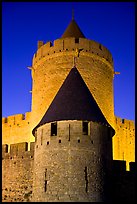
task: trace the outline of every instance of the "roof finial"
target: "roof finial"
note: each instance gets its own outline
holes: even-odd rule
[[[72,8],[72,20],[74,20],[74,8]]]

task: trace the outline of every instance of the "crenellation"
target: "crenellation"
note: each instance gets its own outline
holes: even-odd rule
[[[35,142],[30,142],[30,152],[34,152]]]
[[[22,142],[24,143],[18,143],[18,154],[22,154],[27,151],[28,151],[28,143],[26,142]]]
[[[71,51],[73,47],[74,49],[80,45],[76,43],[75,42],[75,38],[71,37],[72,38],[66,38],[63,40],[64,44],[64,49],[62,50]]]
[[[7,118],[5,117],[2,118],[2,125],[17,125],[22,124],[23,121],[27,122],[30,121],[31,112],[27,112],[24,114],[19,114],[8,116]]]
[[[88,135],[83,134],[82,129],[82,121],[76,121],[70,120],[72,121],[58,121],[57,124],[57,135],[55,136],[51,136],[51,123],[48,123],[40,127],[39,128],[37,131],[37,135],[39,135],[39,137],[37,137],[37,145],[36,150],[40,151],[39,150],[39,148],[44,145],[44,146],[48,146],[45,148],[49,148],[50,146],[55,147],[66,148],[70,146],[75,147],[89,148],[95,149],[96,145],[100,145],[102,140],[102,136],[97,138],[96,135],[98,131],[99,134],[100,130],[99,131],[100,127],[104,133],[105,132],[106,137],[108,137],[109,131],[107,131],[109,127],[100,123],[100,124],[96,122],[89,122],[88,129]],[[98,153],[101,153],[102,155],[102,150],[100,149],[98,149]],[[92,132],[92,137],[90,136],[90,132]],[[107,145],[105,144],[104,144],[105,146]]]
[[[14,125],[15,123],[15,115],[10,115],[12,116],[8,116],[7,119],[7,123],[11,125]]]
[[[44,57],[52,54],[57,53],[64,51],[76,51],[76,47],[77,48],[85,52],[87,52],[100,56],[100,57],[105,59],[111,64],[113,64],[112,56],[108,49],[104,46],[95,41],[82,38],[76,39],[72,37],[71,38],[59,39],[55,40],[53,43],[53,44],[50,42],[48,42],[40,46],[33,58],[33,64],[37,63],[40,59]]]
[[[133,120],[124,119],[119,117],[115,117],[116,124],[116,128],[121,127],[119,128],[133,129],[134,129],[134,127],[135,125]]]
[[[28,157],[29,159],[31,155],[32,157],[30,158],[33,158],[34,152],[34,147],[35,143],[33,142],[30,143],[30,152],[28,149],[28,144],[27,142],[24,142],[20,143],[12,144],[8,145],[6,144],[2,145],[2,158],[5,159],[13,159],[17,157],[24,158]],[[9,153],[8,151],[9,149]]]
[[[18,154],[18,143],[16,144],[11,144],[10,147],[10,155],[13,156],[13,155],[17,156]]]
[[[8,153],[8,144],[4,144],[3,146],[2,144],[2,154],[7,153]]]
[[[55,49],[59,51],[62,50],[60,51],[64,50],[64,40],[62,39],[56,39],[58,40],[54,40],[54,47],[57,48]]]
[[[7,117],[3,117],[2,120],[2,124],[8,123],[6,122],[8,121]]]
[[[43,41],[38,41],[37,44],[37,49],[38,49],[45,44],[44,43]]]

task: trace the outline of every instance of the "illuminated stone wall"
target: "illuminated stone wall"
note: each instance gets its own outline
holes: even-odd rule
[[[120,118],[118,117],[116,117],[116,133],[114,137],[113,138],[113,159],[118,160],[125,160],[126,162],[126,167],[128,171],[129,169],[129,162],[134,162],[135,160],[135,126],[134,121]]]
[[[2,144],[13,144],[23,142],[27,142],[34,141],[34,137],[32,135],[31,118],[31,112],[28,112],[24,114],[18,114],[9,116],[6,118],[2,118]]]
[[[110,124],[114,127],[114,115],[113,92],[113,78],[114,74],[112,57],[109,51],[102,45],[94,41],[81,38],[79,38],[79,42],[75,41],[75,38],[68,38],[62,39],[55,40],[53,45],[49,42],[41,46],[34,55],[33,59],[32,68],[32,77],[33,81],[32,94],[32,123],[36,126],[39,122],[51,103],[65,79],[70,71],[73,67],[74,56],[76,56],[76,49],[79,49],[80,51],[76,58],[76,66],[86,84],[100,108],[102,112]]]

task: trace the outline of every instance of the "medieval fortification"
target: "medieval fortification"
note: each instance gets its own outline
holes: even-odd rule
[[[116,73],[113,66],[113,59],[111,54],[107,48],[101,44],[92,40],[87,39],[82,32],[73,18],[61,37],[53,42],[48,42],[38,41],[37,50],[32,59],[32,66],[28,67],[31,71],[32,75],[32,103],[31,112],[9,116],[2,119],[2,202],[36,202],[41,201],[46,202],[55,201],[59,202],[64,201],[88,201],[92,202],[107,201],[134,201],[135,197],[135,188],[134,184],[135,174],[135,128],[134,121],[123,119],[114,115],[114,101],[113,80]]]

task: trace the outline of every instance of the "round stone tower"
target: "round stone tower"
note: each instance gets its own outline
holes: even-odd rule
[[[50,105],[64,81],[74,64],[76,64],[77,68],[88,88],[92,94],[95,100],[107,121],[114,129],[114,115],[113,92],[113,78],[114,74],[112,57],[110,53],[107,48],[100,44],[92,40],[87,39],[81,31],[74,19],[72,19],[70,23],[61,38],[57,39],[53,43],[49,42],[45,43],[45,44],[41,41],[38,42],[38,50],[34,55],[31,70],[32,68],[32,127],[35,127],[39,122]]]
[[[108,123],[99,107],[83,79],[80,73],[76,67],[73,67],[67,76],[40,122],[33,130],[33,134],[35,137],[34,166],[33,173],[33,192],[32,201],[37,202],[49,202],[60,201],[58,202],[75,201],[100,202],[109,200],[109,183],[112,166],[112,137],[114,134],[114,130]]]

